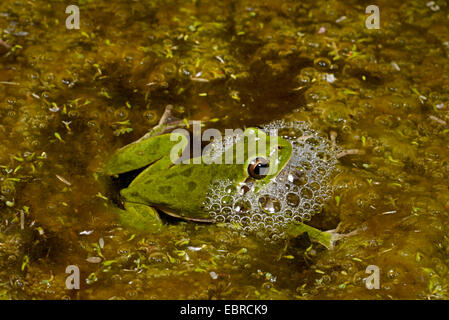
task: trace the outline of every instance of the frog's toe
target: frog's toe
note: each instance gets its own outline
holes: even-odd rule
[[[162,226],[162,222],[156,209],[146,205],[134,203],[126,202],[125,205],[125,210],[117,209],[118,211],[119,217],[121,224],[128,228],[141,232],[150,233],[154,233],[159,232]]]
[[[350,232],[344,234],[340,233],[337,232],[338,227],[337,229],[334,229],[326,231],[325,232],[330,235],[330,239],[328,243],[329,243],[328,249],[333,249],[338,241],[355,235],[361,230],[359,229],[357,229]]]

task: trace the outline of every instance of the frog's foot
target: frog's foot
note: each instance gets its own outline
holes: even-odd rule
[[[365,154],[364,150],[356,149],[348,149],[340,152],[335,156],[339,159],[345,156],[349,155],[353,155],[360,154],[358,155]]]
[[[330,134],[331,144],[332,150],[335,150],[337,145],[336,143],[337,133],[337,132],[332,130],[331,132],[330,130]]]
[[[348,155],[365,154],[365,151],[360,149],[347,149],[341,151],[336,155],[337,159],[339,159],[343,157]],[[338,134],[337,133],[337,132],[332,130],[330,133],[331,146],[332,150],[335,150],[337,147],[336,139]]]
[[[160,126],[165,125],[169,123],[169,118],[171,117],[173,108],[173,105],[167,105],[162,116],[161,117],[158,124]]]
[[[172,131],[175,129],[188,127],[194,124],[194,120],[173,120],[172,115],[173,105],[166,105],[164,112],[160,119],[158,124],[154,127],[146,134],[136,141],[137,142],[144,140],[148,138],[164,134]]]
[[[134,203],[126,202],[124,203],[125,210],[117,208],[114,209],[118,215],[121,224],[125,227],[139,232],[146,233],[154,233],[159,232],[162,226],[162,222],[156,209],[146,205]]]
[[[345,238],[352,236],[360,231],[358,229],[351,232],[345,234],[341,234],[337,232],[338,227],[335,229],[326,231],[322,231],[313,227],[307,225],[303,223],[300,223],[291,225],[286,232],[291,236],[297,237],[305,232],[307,233],[309,237],[312,241],[317,242],[324,246],[328,249],[333,249],[338,241]]]
[[[164,111],[157,125],[154,127],[147,133],[138,140],[135,142],[138,142],[149,138],[152,137],[166,133],[173,129],[178,121],[170,121],[172,115],[173,105],[168,105],[166,106]]]
[[[330,246],[326,247],[329,249],[333,249],[338,241],[355,235],[356,234],[361,230],[358,229],[354,230],[348,233],[342,234],[337,232],[338,227],[335,229],[334,229],[326,231],[324,232],[330,235],[330,240],[328,244]]]
[[[6,49],[6,52],[10,50],[11,48],[11,46],[9,44],[4,41],[0,39],[0,47],[4,48],[1,50],[0,51],[5,51]]]

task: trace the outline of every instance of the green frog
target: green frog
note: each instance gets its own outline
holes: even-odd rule
[[[292,143],[281,137],[272,137],[259,128],[247,128],[242,136],[265,140],[265,152],[261,153],[259,149],[247,147],[252,139],[240,139],[233,142],[213,155],[208,160],[195,158],[183,159],[183,153],[189,146],[189,138],[173,129],[190,125],[182,121],[167,123],[170,110],[166,110],[158,125],[138,140],[116,151],[106,164],[103,172],[109,176],[116,176],[139,169],[142,170],[127,187],[120,191],[123,205],[123,209],[116,208],[121,224],[128,228],[146,233],[155,233],[165,226],[159,217],[159,212],[181,219],[202,223],[212,223],[216,221],[204,204],[215,181],[225,180],[232,181],[235,191],[244,185],[252,186],[241,192],[256,194],[277,177],[292,157]],[[289,234],[298,235],[307,232],[310,238],[331,249],[338,236],[333,230],[324,232],[300,222],[289,224]],[[244,151],[243,161],[238,161],[238,151]],[[232,157],[229,162],[229,153]],[[271,142],[276,138],[276,143]]]

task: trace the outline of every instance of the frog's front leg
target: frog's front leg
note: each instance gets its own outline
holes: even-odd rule
[[[361,155],[365,154],[364,150],[358,149],[346,149],[341,151],[336,155],[337,159],[339,159],[348,155]],[[333,131],[330,132],[330,137],[332,145],[332,150],[335,150],[336,146],[337,146],[336,141],[337,136],[337,132]]]
[[[144,233],[154,233],[159,232],[162,226],[162,222],[157,211],[152,207],[146,205],[128,202],[124,202],[124,209],[114,208],[113,209],[118,215],[121,225],[129,229]]]

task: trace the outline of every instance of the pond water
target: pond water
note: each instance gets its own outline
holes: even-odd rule
[[[377,1],[380,15],[379,30],[365,26],[367,1],[290,1],[206,0],[78,1],[80,29],[66,29],[68,1],[45,1],[3,0],[0,4],[0,168],[0,299],[448,299],[449,229],[449,9],[446,1]],[[310,224],[322,230],[338,228],[343,233],[358,231],[329,250],[300,236],[273,243],[225,227],[166,219],[164,229],[158,234],[138,234],[121,226],[114,214],[109,185],[96,173],[115,150],[139,138],[158,122],[167,104],[173,105],[173,115],[179,119],[213,120],[212,126],[219,129],[262,125],[280,119],[305,121],[344,150],[356,149],[362,152],[341,157],[332,185],[335,191],[321,213],[314,216]],[[80,290],[66,290],[67,267],[74,264],[80,271]],[[379,289],[368,290],[364,282],[368,265],[379,269]]]

